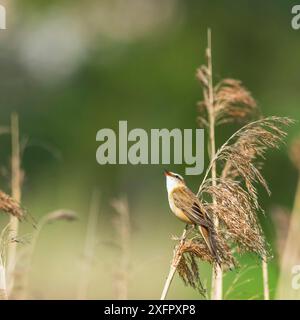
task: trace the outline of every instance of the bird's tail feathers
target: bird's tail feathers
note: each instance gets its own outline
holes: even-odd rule
[[[222,263],[221,259],[218,253],[218,247],[217,242],[214,231],[209,230],[207,227],[203,226],[199,226],[199,229],[200,233],[204,239],[205,242],[209,249],[217,264],[221,267],[221,263]]]

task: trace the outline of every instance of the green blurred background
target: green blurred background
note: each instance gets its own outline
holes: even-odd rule
[[[99,166],[96,162],[95,155],[98,144],[95,140],[96,132],[103,127],[117,130],[119,120],[127,120],[129,128],[196,128],[196,102],[202,99],[201,89],[195,78],[196,67],[205,62],[204,56],[207,27],[212,29],[214,81],[227,77],[240,79],[253,94],[265,115],[288,116],[299,120],[300,79],[299,74],[300,32],[291,28],[291,8],[295,1],[280,0],[266,1],[227,0],[223,1],[137,0],[39,1],[1,0],[7,11],[7,30],[0,32],[0,124],[9,125],[11,111],[19,112],[22,139],[27,139],[27,147],[22,156],[22,166],[26,174],[23,190],[23,204],[36,219],[57,208],[69,208],[78,212],[80,220],[71,224],[62,222],[47,226],[42,233],[35,252],[30,280],[31,298],[50,299],[75,298],[78,282],[90,200],[93,189],[97,186],[101,191],[99,222],[95,259],[92,264],[88,297],[94,299],[115,298],[113,281],[119,264],[119,251],[109,243],[117,237],[111,220],[116,215],[109,203],[121,194],[128,196],[132,224],[129,299],[158,298],[168,271],[174,244],[170,237],[181,233],[183,225],[172,216],[168,204],[162,165]],[[275,230],[270,214],[273,205],[292,207],[297,178],[296,171],[290,163],[286,148],[270,153],[263,171],[273,193],[269,199],[262,190],[259,195],[267,214],[261,221],[275,256],[270,265],[270,295],[274,296],[278,274],[278,263],[275,240]],[[262,298],[261,266],[256,258],[245,256],[241,259],[242,264],[254,266],[240,280],[250,279],[249,283],[240,286],[227,297],[233,299]],[[10,192],[9,178],[10,142],[8,137],[0,136],[1,188]],[[169,297],[178,299],[199,298],[198,292],[184,286],[176,275]],[[228,126],[217,129],[218,146],[234,128]],[[185,179],[192,190],[196,190],[202,177],[190,176]],[[210,285],[210,268],[204,264],[200,266],[202,279]],[[227,274],[224,281],[225,292],[239,272],[235,271]],[[297,122],[289,131],[288,142],[300,132]],[[21,228],[21,236],[32,232],[32,228],[26,221]],[[184,174],[184,166],[171,166],[167,168]],[[1,228],[8,220],[3,215],[0,219]]]

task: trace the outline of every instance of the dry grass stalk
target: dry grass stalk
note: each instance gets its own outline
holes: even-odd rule
[[[5,226],[1,232],[0,237],[0,261],[3,266],[7,265],[6,264],[7,249],[8,247],[9,242],[13,240],[10,237],[10,235],[9,224]]]
[[[115,275],[115,279],[114,283],[116,292],[116,298],[122,300],[128,299],[129,272],[130,254],[130,229],[131,231],[130,223],[130,219],[129,208],[127,198],[121,197],[120,199],[116,199],[112,201],[112,206],[117,211],[117,215],[113,221],[116,230],[118,235],[118,245],[120,249],[120,259],[119,268]]]
[[[6,284],[6,275],[5,264],[1,256],[0,257],[0,300],[7,300],[8,298]]]
[[[9,228],[8,230],[9,225],[7,225],[2,231],[0,237],[0,300],[6,300],[8,299],[6,281],[6,267],[5,269],[6,261],[6,252],[9,240]]]
[[[86,237],[81,268],[77,293],[77,299],[82,300],[88,299],[87,298],[89,283],[89,276],[92,268],[92,264],[94,257],[95,250],[97,229],[98,225],[99,205],[100,194],[98,190],[94,190],[91,200],[90,209],[87,228]]]
[[[21,203],[21,191],[22,175],[22,171],[20,165],[20,154],[19,131],[19,123],[18,116],[15,112],[11,116],[11,133],[12,147],[11,170],[11,179],[12,197],[17,203]],[[8,248],[7,274],[8,288],[8,294],[11,295],[14,285],[14,275],[16,263],[17,246],[17,242],[13,241],[9,243]],[[9,223],[10,227],[11,237],[16,240],[18,233],[19,221],[17,216],[11,214]]]
[[[297,287],[293,287],[293,278],[299,271],[300,252],[299,248],[300,220],[300,168],[299,164],[300,154],[300,140],[296,139],[293,143],[291,147],[290,153],[290,157],[292,161],[296,167],[298,171],[298,181],[294,203],[290,220],[287,238],[285,244],[283,253],[282,258],[280,262],[280,275],[276,294],[276,298],[281,300],[283,299],[300,300],[300,291]]]

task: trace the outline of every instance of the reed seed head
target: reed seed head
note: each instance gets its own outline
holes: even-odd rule
[[[198,267],[197,258],[203,261],[206,261],[213,264],[213,258],[210,253],[207,247],[200,239],[200,241],[193,239],[195,240],[188,240],[180,243],[176,249],[176,255],[173,260],[173,264],[178,258],[177,271],[186,286],[188,285],[195,289],[199,290],[199,293],[205,296],[206,291],[203,286],[200,276],[199,265]]]
[[[200,233],[193,231],[191,238],[180,242],[175,249],[175,253],[173,259],[173,265],[177,266],[177,270],[179,275],[185,284],[190,286],[193,288],[198,290],[203,296],[206,292],[202,284],[199,270],[198,261],[203,261],[207,262],[211,264],[217,263],[216,258],[210,251],[207,245],[199,234]],[[222,268],[225,270],[229,268],[232,268],[237,265],[237,263],[234,258],[231,252],[230,248],[219,234],[215,234],[215,243],[219,258],[222,264]]]
[[[215,161],[223,163],[223,170],[214,187],[210,178],[203,185],[200,194],[207,211],[213,216],[217,216],[230,243],[237,244],[239,249],[254,252],[263,258],[269,256],[268,247],[258,220],[257,214],[263,211],[258,202],[257,184],[260,184],[270,193],[267,183],[262,175],[260,171],[261,165],[257,160],[263,160],[267,149],[272,148],[278,148],[286,134],[283,127],[292,123],[291,119],[276,117],[269,117],[250,123],[239,130],[220,148]],[[215,199],[215,203],[206,199],[207,194],[209,199]]]
[[[216,121],[216,124],[221,125],[219,124],[234,122],[248,122],[258,117],[259,111],[257,105],[250,92],[242,85],[241,81],[233,79],[225,79],[215,86],[214,91],[214,109]]]

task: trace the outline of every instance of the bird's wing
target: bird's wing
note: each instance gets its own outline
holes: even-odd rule
[[[180,187],[175,189],[172,193],[172,194],[174,201],[175,206],[183,211],[189,219],[190,220],[194,223],[202,226],[211,227],[211,222],[210,218],[206,215],[203,209],[201,211],[201,205],[197,197],[187,188]]]

